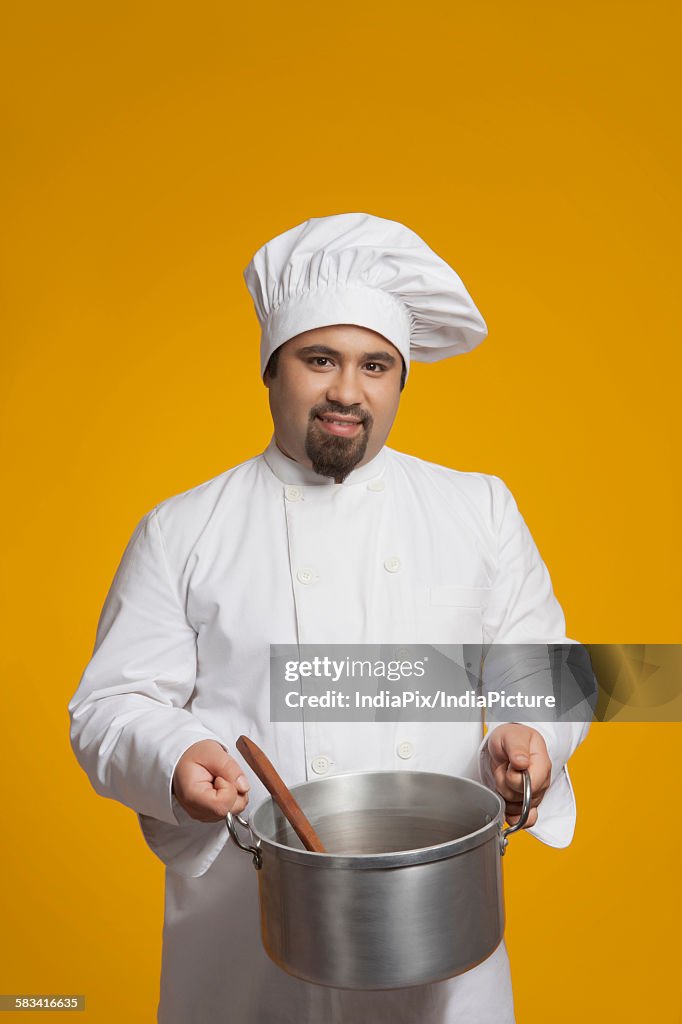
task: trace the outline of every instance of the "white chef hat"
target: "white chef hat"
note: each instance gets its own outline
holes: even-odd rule
[[[261,326],[261,375],[274,351],[292,337],[311,329],[338,324],[354,324],[374,330],[391,342],[400,352],[408,369],[411,359],[429,363],[468,351],[486,338],[488,328],[456,272],[415,233],[400,223],[363,213],[349,213],[311,219],[276,236],[258,250],[243,273]]]

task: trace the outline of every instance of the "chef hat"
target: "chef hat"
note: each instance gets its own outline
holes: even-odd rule
[[[258,250],[243,273],[261,326],[261,375],[277,347],[304,331],[337,324],[354,324],[374,330],[391,342],[400,352],[408,369],[411,359],[429,363],[468,351],[486,338],[487,327],[457,273],[412,231],[400,223],[363,213],[349,213],[311,219],[276,236]]]

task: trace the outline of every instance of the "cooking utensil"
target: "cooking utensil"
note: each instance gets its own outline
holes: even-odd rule
[[[340,775],[294,787],[292,794],[323,840],[327,853],[314,853],[301,849],[295,833],[271,797],[262,802],[249,818],[227,814],[227,825],[232,841],[252,855],[259,886],[262,940],[267,954],[286,972],[313,983],[348,989],[384,989],[426,984],[460,974],[486,959],[499,945],[505,928],[501,861],[510,835],[526,824],[531,804],[530,775],[525,771],[521,819],[513,826],[504,828],[504,803],[498,794],[473,780],[427,772],[389,771]],[[248,841],[242,842],[237,826],[247,831]]]
[[[326,849],[290,791],[265,754],[252,740],[242,734],[236,742],[237,749],[271,795],[278,805],[307,850],[324,854]]]

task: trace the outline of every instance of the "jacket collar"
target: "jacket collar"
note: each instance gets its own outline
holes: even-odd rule
[[[366,483],[383,475],[386,460],[384,448],[369,462],[357,468],[351,472],[341,485],[336,485],[333,477],[325,477],[316,473],[310,468],[286,456],[278,447],[273,436],[263,455],[265,462],[276,477],[284,484],[294,484],[302,486],[313,486],[328,485],[347,487],[359,483]]]

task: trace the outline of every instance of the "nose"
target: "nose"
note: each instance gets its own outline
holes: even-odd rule
[[[345,406],[350,406],[361,404],[363,395],[361,376],[356,367],[348,364],[337,371],[329,382],[326,393],[327,400]]]

